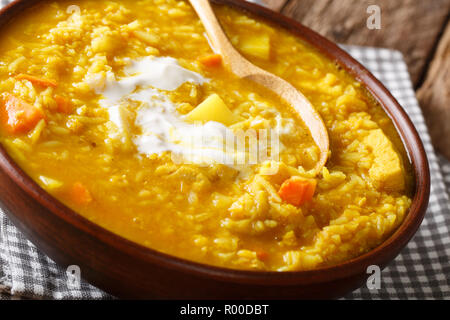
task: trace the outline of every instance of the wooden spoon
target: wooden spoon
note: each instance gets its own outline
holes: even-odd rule
[[[293,107],[302,119],[308,128],[314,140],[320,151],[320,157],[314,170],[316,174],[320,173],[327,161],[329,150],[329,140],[328,133],[322,118],[305,96],[289,83],[279,77],[272,74],[256,66],[247,60],[233,47],[217,19],[208,0],[190,0],[191,5],[193,6],[205,28],[213,50],[217,53],[221,55],[226,66],[235,74],[241,78],[249,79],[273,91]]]

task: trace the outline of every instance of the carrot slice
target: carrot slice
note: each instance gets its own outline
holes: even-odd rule
[[[42,110],[11,94],[7,93],[4,95],[4,99],[0,117],[2,123],[7,130],[9,132],[14,134],[25,133],[29,131],[35,127],[40,120],[45,119],[45,116]]]
[[[72,201],[79,205],[86,205],[90,203],[93,199],[88,189],[80,182],[76,182],[72,187],[70,191],[70,194]]]
[[[73,109],[72,104],[71,106],[70,100],[64,97],[57,95],[55,95],[54,100],[56,101],[57,105],[57,111],[61,113],[68,114],[72,113]]]
[[[300,206],[309,201],[313,198],[316,189],[317,181],[313,179],[307,179],[295,176],[286,180],[280,187],[279,194],[283,201],[296,206]]]
[[[40,78],[33,76],[24,74],[20,74],[15,77],[16,80],[27,80],[39,86],[44,87],[51,87],[55,88],[59,85],[58,84],[56,81],[47,79]]]
[[[213,54],[200,58],[199,60],[204,66],[211,67],[215,67],[221,65],[222,61],[222,56],[218,54]]]

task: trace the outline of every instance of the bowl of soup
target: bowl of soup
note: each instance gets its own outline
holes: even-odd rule
[[[288,18],[243,1],[215,1],[214,9],[228,37],[241,54],[256,65],[288,81],[306,96],[325,122],[330,141],[329,161],[318,173],[314,169],[321,154],[306,124],[284,100],[249,80],[236,77],[210,47],[205,31],[189,2],[172,0],[110,1],[77,0],[73,1],[16,1],[1,11],[0,62],[0,170],[1,201],[12,221],[45,253],[62,265],[80,265],[83,278],[118,297],[159,298],[336,298],[364,283],[369,265],[383,267],[400,252],[421,224],[429,199],[429,169],[423,146],[410,119],[389,92],[366,69],[331,42]]]

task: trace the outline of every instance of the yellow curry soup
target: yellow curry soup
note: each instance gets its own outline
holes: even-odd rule
[[[339,263],[360,255],[379,245],[401,224],[411,204],[412,175],[406,152],[391,120],[359,82],[307,43],[285,30],[228,7],[216,6],[216,13],[234,45],[253,63],[287,80],[305,94],[324,119],[331,139],[330,161],[317,177],[312,172],[320,153],[305,125],[285,103],[265,89],[231,74],[209,47],[202,25],[188,2],[171,0],[110,1],[76,0],[72,1],[43,2],[11,22],[0,37],[0,141],[17,163],[48,192],[89,220],[127,239],[162,252],[202,263],[236,269],[287,271],[308,270]],[[217,159],[230,154],[208,152],[219,143],[218,134],[236,135],[251,130],[259,140],[262,130],[276,130],[279,141],[279,158],[245,165],[231,165]],[[206,147],[201,152],[196,149],[204,136]],[[275,174],[267,174],[274,165],[278,169]],[[244,157],[249,155],[244,145]]]

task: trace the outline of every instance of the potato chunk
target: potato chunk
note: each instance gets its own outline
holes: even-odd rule
[[[93,52],[96,53],[110,52],[114,50],[117,46],[117,39],[109,35],[107,36],[94,38],[91,44]]]
[[[91,48],[94,53],[99,53],[112,54],[117,49],[123,46],[124,42],[117,30],[112,31],[109,27],[103,26],[105,27],[99,27],[93,30],[92,35]]]
[[[402,191],[405,187],[404,173],[401,159],[390,140],[385,135],[381,129],[372,130],[364,140],[364,144],[372,150],[374,157],[373,164],[369,171],[369,176],[373,184],[377,189],[389,191]]]
[[[234,124],[240,121],[239,117],[231,112],[224,102],[217,94],[213,94],[200,104],[186,116],[186,119],[190,121],[200,121],[204,122],[213,121],[219,122],[227,126]]]
[[[262,35],[246,38],[241,40],[238,46],[244,54],[247,54],[251,56],[267,60],[269,60],[270,56],[270,38],[268,34]]]

